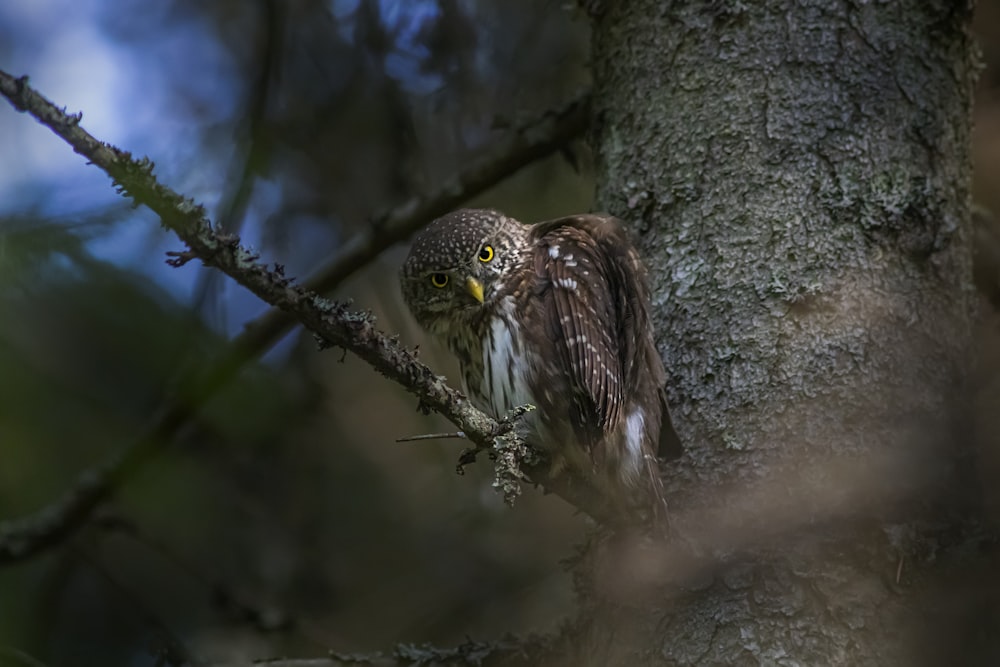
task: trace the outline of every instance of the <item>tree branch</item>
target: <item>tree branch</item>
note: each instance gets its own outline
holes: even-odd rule
[[[589,113],[590,95],[589,91],[579,94],[564,106],[515,127],[510,135],[495,149],[475,160],[431,195],[416,197],[397,207],[374,218],[367,230],[355,236],[340,249],[333,259],[303,284],[308,288],[320,292],[328,291],[373,259],[388,247],[405,240],[429,221],[447,213],[528,165],[559,150],[584,133]]]
[[[0,664],[9,665],[22,665],[25,667],[46,667],[45,664],[26,653],[15,648],[10,647],[0,646]]]
[[[262,130],[266,122],[269,101],[273,95],[272,86],[281,68],[280,59],[282,53],[285,27],[285,14],[281,12],[277,0],[260,0],[257,19],[257,37],[260,41],[258,61],[244,102],[247,112],[238,123],[235,132],[237,148],[229,168],[232,175],[230,181],[231,191],[223,195],[217,218],[217,227],[230,233],[237,233],[243,226],[258,174],[265,170],[270,154]],[[195,287],[194,308],[209,314],[209,305],[215,309],[216,280],[222,276],[216,272],[206,272]]]
[[[127,586],[118,580],[96,554],[81,549],[76,553],[80,559],[88,564],[104,583],[109,588],[119,597],[128,608],[129,613],[155,635],[153,650],[158,659],[157,664],[164,664],[193,667],[204,667],[204,663],[194,655],[178,635]]]
[[[376,329],[371,314],[353,312],[310,291],[336,284],[393,243],[403,239],[431,219],[442,214],[535,159],[548,154],[579,134],[584,127],[588,97],[583,95],[558,112],[547,114],[539,123],[521,127],[504,150],[477,161],[434,196],[417,198],[374,221],[371,229],[355,238],[322,270],[301,287],[294,285],[277,266],[272,270],[257,262],[258,257],[240,246],[237,238],[214,231],[201,206],[158,183],[152,174],[153,163],[146,158],[135,160],[129,153],[99,141],[79,126],[80,116],[65,113],[29,87],[26,80],[0,71],[0,91],[18,110],[28,112],[72,146],[74,150],[110,175],[118,191],[156,211],[164,225],[186,242],[190,250],[170,261],[178,266],[195,257],[223,271],[276,308],[258,320],[235,340],[231,352],[205,375],[186,379],[186,403],[169,403],[155,418],[147,434],[112,460],[84,476],[62,499],[33,516],[0,526],[0,563],[21,560],[62,541],[88,517],[93,508],[108,496],[185,423],[192,409],[226,383],[246,360],[268,348],[298,320],[327,344],[348,349],[420,398],[422,405],[439,412],[458,426],[479,447],[499,452],[524,451],[524,445],[506,428],[472,407],[462,396],[390,338]],[[533,468],[531,476],[596,518],[607,516],[605,509],[557,480],[546,480],[542,470]]]
[[[270,667],[384,667],[447,666],[451,667],[536,664],[537,654],[545,651],[545,644],[538,639],[517,640],[509,638],[500,641],[488,642],[468,640],[453,648],[440,648],[430,645],[399,644],[389,653],[342,653],[331,650],[325,658],[276,658],[255,660],[253,664]]]

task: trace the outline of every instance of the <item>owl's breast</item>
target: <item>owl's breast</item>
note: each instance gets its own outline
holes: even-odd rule
[[[513,301],[506,298],[482,324],[479,355],[469,355],[468,363],[462,362],[463,377],[468,394],[477,407],[497,418],[501,418],[512,408],[526,404],[534,404],[529,381],[531,370],[530,350],[526,349],[525,339],[514,315]]]

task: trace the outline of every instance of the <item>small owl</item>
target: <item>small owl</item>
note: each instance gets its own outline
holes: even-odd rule
[[[447,345],[459,360],[465,391],[477,407],[498,419],[517,405],[532,404],[538,409],[526,415],[518,426],[527,443],[550,455],[554,475],[570,469],[624,511],[661,500],[657,452],[676,454],[680,448],[664,399],[665,370],[654,343],[645,268],[617,218],[580,214],[527,226],[494,210],[462,209],[435,220],[416,237],[400,274],[403,297],[419,324]]]

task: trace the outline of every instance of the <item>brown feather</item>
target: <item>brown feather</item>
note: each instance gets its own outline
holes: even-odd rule
[[[445,341],[459,359],[470,399],[498,417],[517,404],[529,402],[539,407],[519,425],[529,443],[551,453],[554,474],[568,467],[605,492],[623,510],[652,499],[655,514],[663,508],[656,452],[674,456],[680,449],[665,403],[665,371],[653,339],[649,291],[643,262],[619,220],[606,215],[577,215],[526,226],[496,211],[464,209],[438,219],[418,236],[401,271],[401,284],[406,302],[424,327]],[[482,283],[486,299],[473,299],[464,288],[467,278]],[[443,289],[430,283],[438,271],[452,277]],[[491,248],[487,260],[481,254],[487,245]]]

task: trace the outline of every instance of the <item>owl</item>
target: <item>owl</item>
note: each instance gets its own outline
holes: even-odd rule
[[[572,473],[624,512],[662,502],[657,452],[673,454],[681,449],[664,400],[665,369],[654,343],[645,267],[618,219],[604,215],[578,215],[527,225],[493,210],[462,209],[435,220],[416,236],[399,276],[405,302],[420,325],[447,346],[459,361],[464,389],[475,406],[498,419],[520,404],[536,406],[517,425],[526,443],[547,454],[554,474]]]

